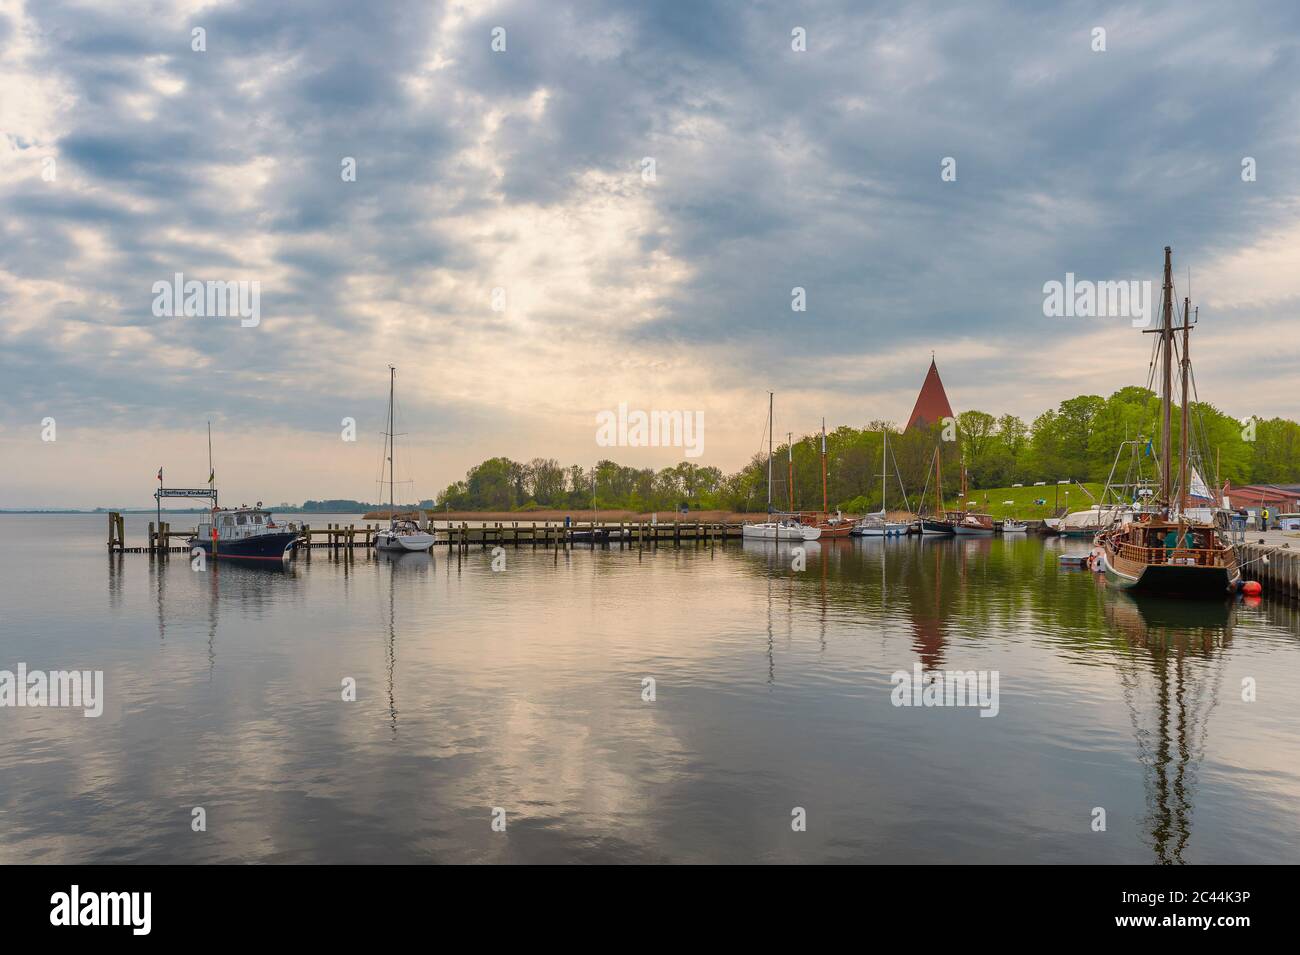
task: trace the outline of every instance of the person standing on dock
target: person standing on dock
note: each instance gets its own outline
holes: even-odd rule
[[[1260,530],[1264,531],[1268,530],[1269,519],[1270,517],[1268,509],[1266,507],[1261,509]]]

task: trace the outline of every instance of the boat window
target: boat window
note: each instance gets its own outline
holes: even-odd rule
[[[231,517],[228,515],[223,515],[220,522],[222,527],[229,527],[231,524]]]
[[[247,515],[241,514],[237,516],[237,524],[241,525],[245,525],[247,522]]]
[[[263,522],[263,516],[260,514],[253,515],[253,519],[255,523],[260,524]]]

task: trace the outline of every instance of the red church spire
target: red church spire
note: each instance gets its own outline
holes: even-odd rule
[[[941,380],[932,353],[932,361],[906,428],[918,427],[923,428],[934,424],[947,417],[953,417],[953,413]]]

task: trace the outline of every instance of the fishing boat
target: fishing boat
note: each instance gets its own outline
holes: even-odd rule
[[[996,529],[1003,534],[1013,534],[1026,533],[1028,528],[1025,522],[1020,521],[1008,518],[999,523]]]
[[[881,511],[866,515],[853,528],[852,534],[856,536],[883,537],[902,536],[907,533],[908,526],[907,522],[888,521],[887,516],[886,500],[887,492],[887,474],[888,428],[882,428],[882,494]]]
[[[817,540],[821,535],[821,528],[805,526],[795,513],[780,515],[773,512],[772,500],[773,478],[773,452],[772,441],[774,418],[774,394],[769,391],[769,420],[768,424],[769,452],[767,484],[767,511],[769,520],[761,522],[742,524],[742,539],[769,541],[806,541]],[[790,485],[791,510],[793,513],[793,474],[791,445],[790,452]]]
[[[1178,455],[1178,481],[1175,493],[1171,427],[1173,382],[1172,365],[1175,340],[1171,248],[1165,246],[1161,327],[1152,331],[1159,334],[1162,427],[1160,485],[1153,508],[1134,513],[1128,522],[1119,521],[1096,535],[1095,542],[1102,552],[1103,568],[1110,583],[1126,590],[1183,597],[1221,597],[1237,588],[1242,578],[1234,547],[1218,525],[1189,515],[1189,419],[1192,413],[1189,401],[1189,336],[1192,318],[1189,299],[1184,297],[1181,327],[1181,433]]]
[[[434,536],[422,529],[415,520],[398,518],[394,498],[394,473],[395,439],[393,424],[394,416],[395,366],[390,365],[390,396],[388,412],[388,425],[385,435],[385,463],[389,477],[390,501],[389,527],[376,532],[375,545],[378,550],[397,552],[427,552],[435,541]]]

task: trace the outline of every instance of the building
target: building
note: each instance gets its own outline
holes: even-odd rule
[[[1300,486],[1283,486],[1263,484],[1234,487],[1229,485],[1224,488],[1228,506],[1234,510],[1245,509],[1251,521],[1257,521],[1262,510],[1266,508],[1269,512],[1271,526],[1277,526],[1278,517],[1283,514],[1292,515],[1300,514]]]
[[[907,429],[918,428],[926,428],[954,415],[932,355],[932,361],[910,417],[907,424]]]

